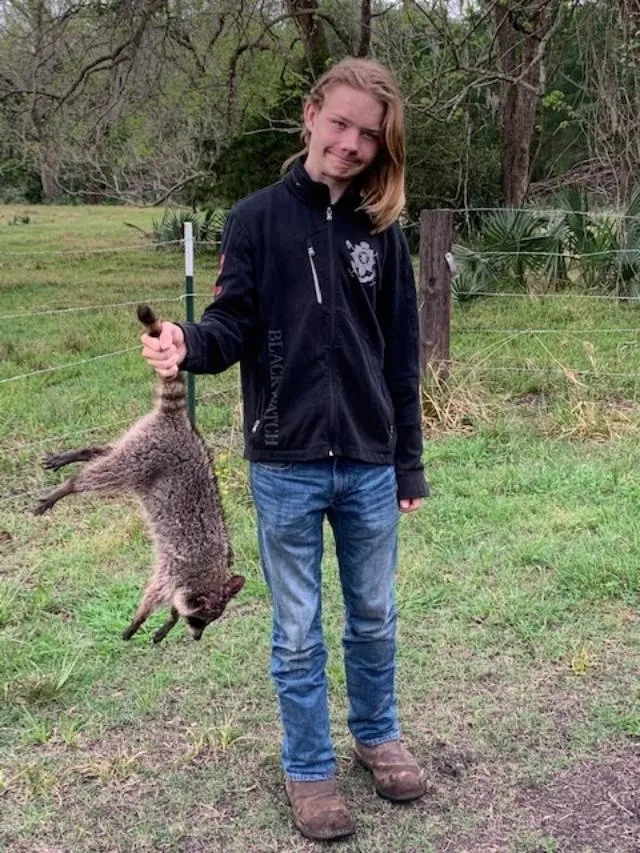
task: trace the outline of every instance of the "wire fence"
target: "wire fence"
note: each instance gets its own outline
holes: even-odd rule
[[[525,287],[514,287],[515,281],[503,280],[500,287],[475,289],[472,300],[453,306],[451,329],[451,368],[459,381],[480,381],[514,399],[532,392],[570,388],[574,393],[572,403],[623,399],[637,405],[637,379],[640,372],[640,316],[634,313],[640,294],[600,292],[582,288],[579,280],[570,282],[562,292],[539,292],[539,280],[532,278],[530,289],[525,275]],[[57,448],[87,436],[111,437],[133,418],[116,416],[122,407],[119,396],[114,404],[108,402],[110,387],[121,387],[127,374],[131,395],[125,411],[140,411],[140,379],[130,379],[131,369],[124,370],[124,361],[141,348],[134,339],[129,345],[106,347],[104,351],[56,364],[58,340],[53,332],[46,348],[38,347],[38,359],[50,358],[51,364],[32,364],[28,347],[16,355],[22,341],[12,339],[18,322],[21,336],[30,337],[29,324],[33,323],[33,341],[37,341],[40,318],[49,317],[69,325],[82,314],[98,320],[110,312],[124,315],[140,302],[181,308],[187,296],[180,291],[181,241],[171,241],[175,254],[175,287],[156,293],[146,286],[144,298],[108,299],[108,286],[100,288],[105,299],[94,298],[86,305],[77,292],[75,305],[63,287],[57,301],[7,311],[11,299],[0,300],[6,307],[0,315],[0,395],[12,389],[22,389],[2,404],[6,424],[0,442],[6,484],[11,492],[0,498],[0,508],[31,502],[38,492],[42,474],[29,474],[30,488],[19,488],[20,475],[45,448]],[[242,437],[239,382],[236,373],[231,378],[219,377],[199,380],[196,401],[204,416],[207,439],[212,446],[239,453]],[[26,250],[1,253],[0,285],[5,258],[14,263],[33,257],[55,259],[134,252],[132,266],[144,246],[117,246],[105,248]],[[103,408],[87,408],[88,425],[65,427],[65,401],[70,409],[77,405],[78,373],[92,383],[91,370],[102,370],[94,379],[103,387]],[[56,398],[60,418],[42,417],[42,436],[34,437],[33,419],[37,419],[38,399],[24,412],[31,395],[46,395],[47,384],[54,374],[60,374],[57,390],[68,388],[68,395]],[[591,263],[597,258],[629,258],[629,248],[610,247],[599,251],[528,252],[532,259],[540,257]],[[496,259],[520,258],[522,253],[475,246],[474,258],[489,263]],[[585,214],[593,219],[639,225],[639,218],[617,214]],[[458,212],[480,216],[498,212],[491,207]],[[534,211],[536,216],[559,217],[568,211]],[[201,289],[192,295],[207,302],[211,291]],[[29,383],[37,379],[45,384],[29,391]],[[216,243],[207,242],[206,248],[218,248]],[[415,223],[405,223],[405,229],[419,226]],[[213,260],[207,277],[213,279]],[[640,281],[640,244],[637,259]],[[96,422],[106,407],[108,415]]]

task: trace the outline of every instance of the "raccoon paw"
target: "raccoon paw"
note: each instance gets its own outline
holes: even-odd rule
[[[64,466],[67,463],[64,460],[64,454],[57,454],[53,453],[51,454],[47,454],[42,460],[42,466],[46,469],[53,470],[55,471]]]
[[[53,504],[48,498],[44,497],[39,500],[33,510],[33,515],[38,516],[42,515],[52,508]]]

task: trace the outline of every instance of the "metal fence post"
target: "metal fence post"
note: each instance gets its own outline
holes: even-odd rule
[[[194,322],[194,257],[193,234],[193,223],[185,220],[184,227],[185,273],[185,294],[186,316],[187,322]],[[188,413],[191,424],[195,427],[196,423],[195,410],[195,377],[192,373],[188,373],[187,380],[187,397]]]

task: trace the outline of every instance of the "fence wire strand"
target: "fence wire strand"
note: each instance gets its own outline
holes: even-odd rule
[[[50,315],[79,313],[83,312],[112,309],[123,307],[128,307],[144,303],[149,303],[156,304],[174,302],[184,302],[186,299],[186,294],[182,293],[174,297],[166,297],[160,298],[152,297],[148,297],[116,303],[104,303],[87,306],[80,306],[43,310],[31,312],[23,312],[6,315],[0,315],[0,321],[26,318]],[[211,298],[211,293],[201,292],[197,292],[189,296]]]
[[[117,252],[138,251],[156,251],[165,247],[172,246],[178,246],[182,244],[183,240],[176,240],[172,241],[166,241],[161,244],[143,245],[132,245],[87,249],[89,248],[82,248],[66,250],[31,250],[19,252],[3,252],[2,257],[25,258],[32,257],[51,256],[55,257],[66,256],[91,255],[105,254]]]
[[[18,252],[3,252],[2,257],[23,258],[48,256],[59,257],[85,255],[96,255],[116,252],[141,251],[159,251],[171,247],[180,247],[184,245],[184,239],[159,242],[145,245],[139,244],[134,244],[123,246],[96,248],[81,248],[65,250],[29,250]],[[221,241],[199,241],[194,238],[194,247],[196,252],[203,247],[215,249],[219,248]]]
[[[597,211],[550,208],[532,208],[496,207],[469,207],[452,211],[455,213],[467,215],[470,213],[487,213],[522,212],[542,217],[547,216],[555,216],[568,217],[581,216],[594,219],[621,220],[630,220],[637,223],[640,222],[640,216],[636,216],[619,212]]]
[[[598,329],[548,328],[539,329],[535,328],[504,329],[500,328],[482,327],[477,328],[465,327],[451,330],[452,334],[506,334],[513,335],[536,334],[556,334],[565,335],[569,337],[577,335],[589,335],[639,333],[640,327],[629,327]]]
[[[0,379],[0,384],[3,384],[44,374],[60,371],[105,359],[122,355],[136,350],[140,351],[140,346],[132,346],[114,352],[101,354],[90,358],[38,370],[2,379]]]

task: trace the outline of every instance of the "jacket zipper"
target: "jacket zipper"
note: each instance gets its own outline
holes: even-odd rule
[[[316,297],[318,304],[322,304],[323,300],[316,268],[314,260],[315,255],[315,251],[313,246],[308,246],[308,255],[312,273]]]
[[[330,398],[329,421],[329,439],[330,443],[329,456],[334,456],[333,443],[334,445],[334,429],[336,405],[335,397],[334,368],[334,356],[333,356],[335,333],[335,306],[336,302],[334,261],[333,252],[333,211],[331,205],[328,205],[326,213],[326,218],[328,225],[328,240],[330,271],[330,334],[329,373],[329,390]]]

